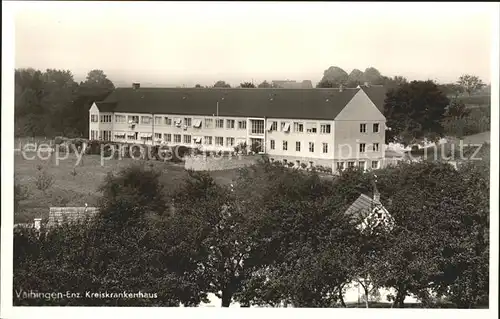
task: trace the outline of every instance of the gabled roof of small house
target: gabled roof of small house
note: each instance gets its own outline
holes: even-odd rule
[[[375,204],[374,200],[370,197],[364,194],[361,194],[350,206],[345,212],[345,214],[352,217],[353,218],[361,220],[365,219],[372,211],[372,207],[373,208]]]
[[[379,109],[383,111],[383,102],[385,98],[385,90],[380,90],[360,88],[331,89],[304,89],[244,88],[217,88],[209,89],[187,88],[116,88],[103,102],[95,102],[101,112],[164,114],[173,114],[211,116],[217,113],[217,101],[219,116],[313,119],[334,119],[344,108],[359,90],[363,90]]]
[[[345,212],[346,215],[351,217],[353,220],[357,221],[362,228],[366,227],[369,224],[374,222],[374,225],[378,225],[382,224],[390,228],[394,225],[394,219],[387,210],[380,202],[378,199],[376,200],[362,193],[351,205]],[[378,191],[375,192],[378,194]],[[375,217],[375,219],[371,218]]]
[[[88,218],[93,218],[100,210],[96,207],[50,207],[48,221],[46,226],[56,226],[61,224],[84,220]]]

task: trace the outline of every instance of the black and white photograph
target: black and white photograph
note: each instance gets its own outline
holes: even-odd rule
[[[418,311],[469,311],[466,316],[493,317],[498,314],[498,213],[499,3],[396,2],[298,2],[2,1],[2,59],[2,133],[1,318],[22,318],[64,308],[67,314],[106,310],[108,319],[115,310],[149,318],[148,308],[159,308],[164,319],[172,308],[238,308],[231,318],[252,310],[243,308],[281,308],[286,317],[298,308],[329,308],[324,317],[382,314],[400,317]]]

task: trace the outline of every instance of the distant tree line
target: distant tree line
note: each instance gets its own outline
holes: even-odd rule
[[[145,165],[133,166],[107,175],[101,187],[100,214],[96,219],[39,231],[17,228],[14,233],[14,305],[173,306],[195,306],[207,301],[207,293],[218,295],[224,308],[236,301],[245,306],[255,305],[309,307],[345,307],[344,292],[354,282],[359,282],[368,302],[369,293],[378,288],[393,288],[395,293],[391,298],[394,307],[405,307],[406,296],[416,296],[424,307],[451,307],[468,308],[488,306],[489,282],[489,161],[471,162],[456,170],[448,164],[431,162],[409,163],[376,171],[381,200],[396,222],[393,229],[370,226],[362,231],[355,227],[361,222],[343,213],[361,193],[371,195],[374,177],[356,169],[348,169],[333,179],[322,178],[315,173],[289,169],[269,161],[264,162],[242,169],[231,186],[219,184],[206,173],[190,171],[188,177],[176,188],[166,189],[161,182],[161,173]],[[28,299],[16,298],[16,290],[92,292],[93,291],[158,293],[158,298],[105,299]]]
[[[74,81],[73,74],[67,70],[48,69],[42,72],[28,67],[28,69],[15,69],[15,136],[32,137],[39,136],[52,137],[60,135],[71,137],[85,136],[88,132],[88,112],[92,103],[103,99],[114,89],[114,85],[107,77],[102,70],[90,70],[85,81],[78,83]]]

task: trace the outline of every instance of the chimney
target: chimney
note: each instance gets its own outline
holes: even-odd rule
[[[41,226],[41,220],[43,219],[39,218],[35,218],[34,221],[34,227],[36,230],[40,230]]]
[[[132,85],[133,89],[136,90],[140,88],[140,83],[138,82],[134,82]]]

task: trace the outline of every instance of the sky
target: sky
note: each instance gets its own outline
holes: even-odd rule
[[[364,69],[374,67],[387,76],[402,75],[411,80],[433,79],[442,82],[454,82],[464,73],[479,75],[486,83],[490,83],[493,14],[498,14],[498,3],[446,3],[424,2],[419,3],[263,2],[137,2],[20,2],[15,5],[15,67],[70,69],[77,80],[82,80],[90,69],[102,69],[116,85],[127,85],[135,81],[152,86],[177,86],[212,85],[218,80],[224,80],[234,86],[245,81],[259,83],[265,80],[311,80],[314,84],[321,80],[324,70],[331,66],[339,66],[349,73],[353,68]]]

